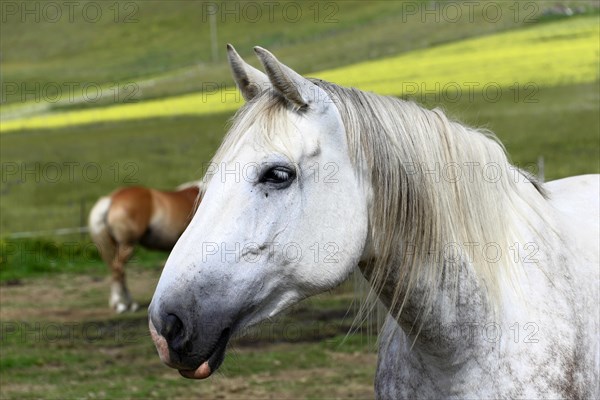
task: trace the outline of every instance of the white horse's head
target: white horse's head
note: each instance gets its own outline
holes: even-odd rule
[[[367,178],[353,166],[343,123],[334,101],[324,90],[281,63],[269,52],[261,48],[254,48],[267,75],[244,62],[230,45],[229,58],[235,80],[247,103],[236,115],[231,129],[209,167],[203,199],[191,223],[174,248],[163,271],[149,309],[150,329],[161,358],[168,365],[179,370],[186,377],[205,378],[220,366],[230,336],[246,327],[268,318],[304,298],[333,288],[345,279],[361,259],[367,245],[369,190],[363,186]]]

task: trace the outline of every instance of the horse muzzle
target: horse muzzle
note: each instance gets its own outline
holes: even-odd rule
[[[231,329],[227,327],[215,330],[214,324],[210,330],[212,334],[204,331],[202,336],[206,340],[193,340],[197,336],[191,329],[192,324],[186,322],[177,313],[171,312],[164,313],[160,312],[155,313],[150,310],[149,315],[149,329],[161,361],[171,368],[177,369],[183,377],[194,379],[203,379],[208,377],[220,366],[224,359],[225,351],[231,335]]]

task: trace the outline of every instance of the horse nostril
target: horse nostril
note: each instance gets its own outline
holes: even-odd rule
[[[173,345],[175,340],[180,337],[183,333],[183,322],[174,314],[168,314],[165,319],[162,331],[162,335],[167,341],[171,345]]]

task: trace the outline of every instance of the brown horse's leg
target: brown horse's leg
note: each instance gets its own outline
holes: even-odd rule
[[[148,189],[139,187],[123,188],[111,195],[112,203],[106,215],[106,222],[110,229],[111,236],[117,245],[116,250],[111,266],[113,276],[110,301],[110,305],[118,312],[135,311],[138,306],[132,300],[126,282],[124,267],[131,256],[135,246],[148,228],[152,210],[152,195]]]
[[[117,249],[114,260],[111,264],[112,274],[112,281],[110,302],[110,306],[119,313],[126,311],[137,311],[138,305],[132,301],[131,296],[127,287],[124,266],[130,258],[134,249],[134,245],[124,244],[120,244]]]

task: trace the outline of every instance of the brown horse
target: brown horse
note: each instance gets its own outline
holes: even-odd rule
[[[111,293],[108,304],[118,313],[137,310],[138,306],[132,299],[126,284],[124,266],[131,256],[136,244],[150,249],[170,251],[191,220],[198,202],[200,189],[199,183],[191,183],[179,186],[175,191],[161,191],[139,186],[122,188],[105,197],[101,197],[92,208],[89,217],[89,228],[90,234],[102,258],[112,271]]]

